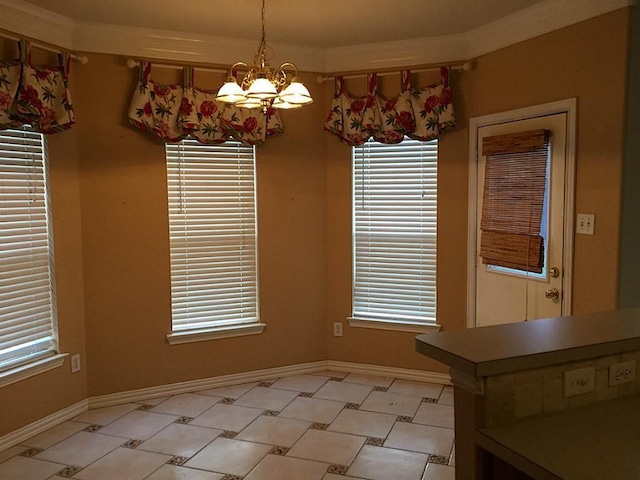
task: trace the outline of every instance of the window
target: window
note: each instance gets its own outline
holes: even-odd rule
[[[31,131],[27,126],[19,129],[0,131],[0,357],[0,371],[4,385],[7,376],[11,376],[17,369],[54,355],[58,348],[57,336],[53,260],[48,184],[48,167],[46,143],[42,134]]]
[[[353,149],[353,317],[349,319],[351,325],[414,331],[421,331],[435,327],[436,290],[437,160],[437,140],[423,142],[406,139],[400,144],[388,145],[370,141]]]
[[[257,260],[255,182],[255,149],[236,142],[227,142],[221,145],[207,145],[188,139],[179,143],[166,145],[169,207],[172,319],[172,333],[168,337],[169,343],[180,343],[219,337],[260,333],[264,325],[258,323]]]

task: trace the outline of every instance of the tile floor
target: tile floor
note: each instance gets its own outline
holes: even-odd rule
[[[327,371],[313,374],[291,376],[270,381],[225,387],[91,410],[0,453],[0,480],[57,480],[68,478],[82,480],[441,480],[454,480],[453,396],[451,387],[384,377]]]

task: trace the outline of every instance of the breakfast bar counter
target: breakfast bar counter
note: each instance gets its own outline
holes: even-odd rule
[[[628,435],[640,438],[640,382],[635,375],[622,384],[609,384],[609,368],[622,362],[634,362],[635,366],[640,358],[640,308],[587,314],[478,328],[461,331],[417,335],[416,350],[449,366],[453,383],[456,424],[456,479],[475,480],[486,478],[516,479],[605,478],[596,474],[599,469],[585,467],[596,461],[607,471],[616,465],[623,470],[609,478],[640,478],[635,458],[640,458],[640,440],[629,443]],[[565,372],[593,368],[593,380],[587,392],[570,397],[565,390]],[[621,460],[614,462],[617,443],[628,446],[616,455],[632,461],[626,464]],[[606,461],[598,454],[606,445],[612,449]],[[628,430],[619,428],[626,423]]]

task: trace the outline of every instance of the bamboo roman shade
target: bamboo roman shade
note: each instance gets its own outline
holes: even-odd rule
[[[485,264],[512,268],[541,274],[544,260],[544,241],[541,235],[541,229],[545,195],[550,132],[546,130],[535,130],[483,138],[482,155],[487,157],[485,175],[481,227],[482,232],[480,254]]]

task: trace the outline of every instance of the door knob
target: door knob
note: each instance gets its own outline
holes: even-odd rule
[[[546,290],[545,293],[546,298],[550,299],[554,301],[558,300],[560,296],[560,291],[556,288],[553,288]]]

